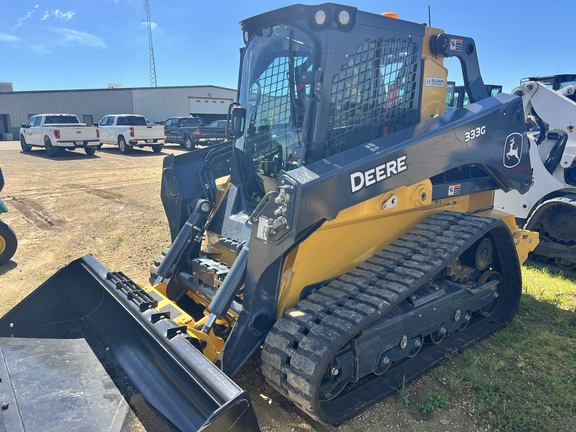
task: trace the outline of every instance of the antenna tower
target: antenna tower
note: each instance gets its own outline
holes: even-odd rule
[[[144,0],[144,5],[146,13],[146,25],[148,30],[149,52],[150,81],[150,87],[157,87],[156,72],[154,54],[152,34],[152,24],[150,16],[150,11],[149,0]]]

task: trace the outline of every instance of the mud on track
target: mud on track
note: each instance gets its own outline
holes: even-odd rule
[[[56,158],[48,158],[43,150],[36,149],[29,153],[22,153],[17,142],[0,142],[0,165],[4,174],[6,184],[1,196],[10,211],[1,218],[13,228],[19,238],[19,247],[12,261],[0,268],[0,317],[60,268],[79,257],[91,253],[111,271],[121,270],[139,284],[147,284],[149,264],[159,252],[170,244],[169,230],[160,199],[161,170],[163,157],[170,153],[179,154],[184,152],[179,146],[167,146],[157,155],[148,148],[135,150],[132,154],[122,155],[119,150],[111,147],[96,152],[95,156],[88,156],[82,151],[66,152]],[[250,393],[262,431],[292,432],[297,431],[362,431],[366,432],[395,431],[478,431],[471,410],[472,405],[466,400],[453,404],[450,409],[429,418],[422,418],[417,412],[400,407],[396,399],[391,397],[354,419],[336,428],[312,421],[268,386],[261,374],[259,358],[255,355],[236,379],[239,385]],[[429,375],[408,387],[414,398],[423,397],[439,383]],[[161,423],[151,422],[154,432],[164,429]],[[136,422],[125,429],[142,431]]]

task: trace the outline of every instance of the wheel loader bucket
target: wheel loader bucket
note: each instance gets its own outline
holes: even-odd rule
[[[166,425],[188,431],[259,431],[255,414],[249,396],[189,342],[185,329],[169,319],[169,313],[155,309],[157,303],[152,295],[144,291],[123,274],[110,272],[93,257],[88,254],[64,267],[0,319],[0,379],[0,430],[120,430],[129,411],[127,397],[140,393]],[[135,414],[146,430],[148,418]]]

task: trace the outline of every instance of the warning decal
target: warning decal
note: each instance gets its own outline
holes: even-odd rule
[[[463,40],[461,39],[450,39],[450,50],[453,51],[462,51],[463,47]]]
[[[460,184],[457,184],[453,185],[449,185],[448,190],[448,196],[453,196],[460,195],[461,186]]]

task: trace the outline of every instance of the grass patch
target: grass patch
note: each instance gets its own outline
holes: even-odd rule
[[[409,393],[407,389],[405,377],[403,377],[402,384],[400,388],[396,389],[396,397],[400,406],[406,408],[410,405],[409,394]]]
[[[448,378],[448,389],[457,393],[471,393],[476,401],[476,414],[479,421],[500,431],[576,431],[576,284],[574,280],[559,273],[535,267],[523,267],[523,294],[518,314],[509,326],[442,365],[439,372]]]
[[[441,409],[449,408],[450,404],[450,396],[444,392],[441,392],[436,389],[436,390],[428,393],[426,401],[421,403],[417,403],[417,407],[424,416],[429,415]]]

